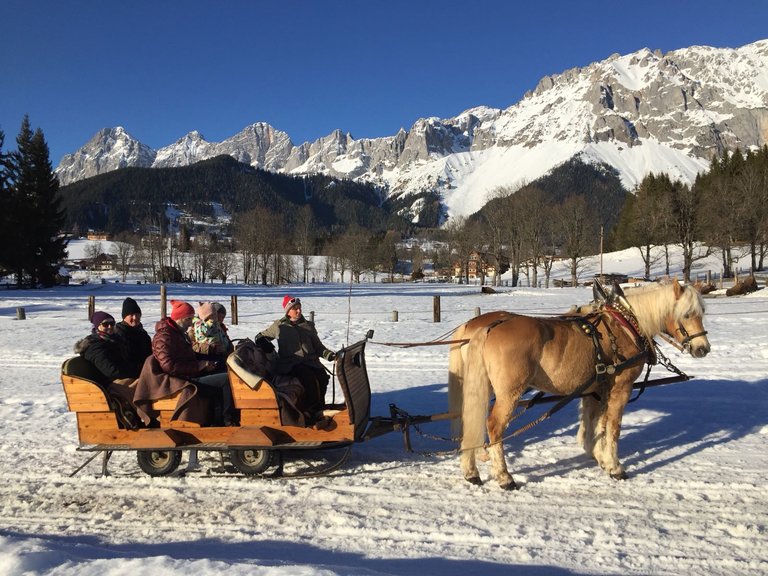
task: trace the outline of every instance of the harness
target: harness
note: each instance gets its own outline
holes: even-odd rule
[[[604,304],[597,311],[586,316],[560,316],[559,320],[575,323],[586,336],[590,337],[594,348],[595,367],[594,374],[588,378],[572,392],[558,401],[552,408],[534,420],[505,436],[501,441],[524,433],[556,413],[576,398],[584,396],[585,391],[595,382],[602,386],[605,382],[607,377],[639,363],[648,363],[648,368],[643,386],[638,394],[632,401],[636,400],[644,391],[644,385],[650,374],[651,366],[657,363],[657,357],[654,351],[655,347],[640,333],[636,318],[627,308]],[[629,358],[623,359],[619,353],[615,337],[605,320],[605,314],[615,320],[632,338],[639,352]],[[601,323],[604,325],[611,343],[614,358],[612,363],[606,363],[599,341],[600,336],[598,327]],[[521,411],[511,419],[518,417],[544,397],[544,391],[538,391]],[[499,319],[485,328],[487,332],[510,319]],[[598,399],[598,394],[592,393]]]

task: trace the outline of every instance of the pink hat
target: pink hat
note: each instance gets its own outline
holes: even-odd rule
[[[283,299],[282,305],[285,313],[295,306],[301,306],[301,300],[297,297],[293,297],[289,295],[285,295]]]
[[[171,300],[172,310],[170,315],[171,319],[175,321],[194,316],[194,311],[193,307],[189,304],[183,301]]]

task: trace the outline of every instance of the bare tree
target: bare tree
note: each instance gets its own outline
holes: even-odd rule
[[[103,246],[100,240],[96,242],[92,242],[86,245],[84,252],[87,259],[93,264],[98,257],[103,253]]]
[[[683,277],[686,282],[690,282],[692,266],[695,261],[706,257],[711,253],[711,249],[702,245],[698,240],[703,212],[703,194],[701,188],[697,186],[690,187],[679,182],[673,182],[671,195],[676,235],[675,240],[682,247],[683,261]]]
[[[113,254],[117,260],[118,269],[121,274],[122,281],[125,282],[136,250],[136,239],[128,234],[120,234],[113,244]]]
[[[309,280],[309,267],[310,257],[314,252],[316,237],[314,220],[311,209],[309,205],[304,205],[299,211],[295,230],[294,241],[301,259],[302,265],[302,282],[307,283]]]
[[[586,201],[583,196],[573,196],[566,199],[557,209],[557,219],[562,237],[562,251],[570,260],[571,282],[574,286],[578,284],[578,272],[583,261],[590,255],[596,252],[595,248],[597,233],[595,229],[597,225],[588,209]]]
[[[514,211],[518,225],[522,249],[522,253],[531,264],[531,274],[529,280],[530,285],[538,286],[538,268],[549,247],[547,240],[552,223],[552,208],[544,201],[544,192],[540,189],[532,186],[528,186],[517,193],[514,199]]]

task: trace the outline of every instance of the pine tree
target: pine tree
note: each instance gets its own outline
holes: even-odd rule
[[[13,252],[10,256],[10,268],[16,273],[17,285],[22,286],[26,274],[32,286],[40,284],[49,285],[54,283],[57,263],[66,256],[66,241],[59,236],[65,217],[58,192],[59,184],[49,159],[49,150],[42,131],[38,128],[33,134],[30,127],[29,118],[25,115],[17,140],[17,151],[10,156],[9,171],[11,184],[10,203],[12,208]]]
[[[12,269],[12,227],[13,201],[10,176],[10,155],[3,151],[5,134],[0,129],[0,274],[4,275],[6,271]]]

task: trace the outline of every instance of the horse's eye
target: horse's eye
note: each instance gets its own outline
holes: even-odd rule
[[[691,315],[690,313],[686,313],[684,316],[684,319],[690,319]]]

